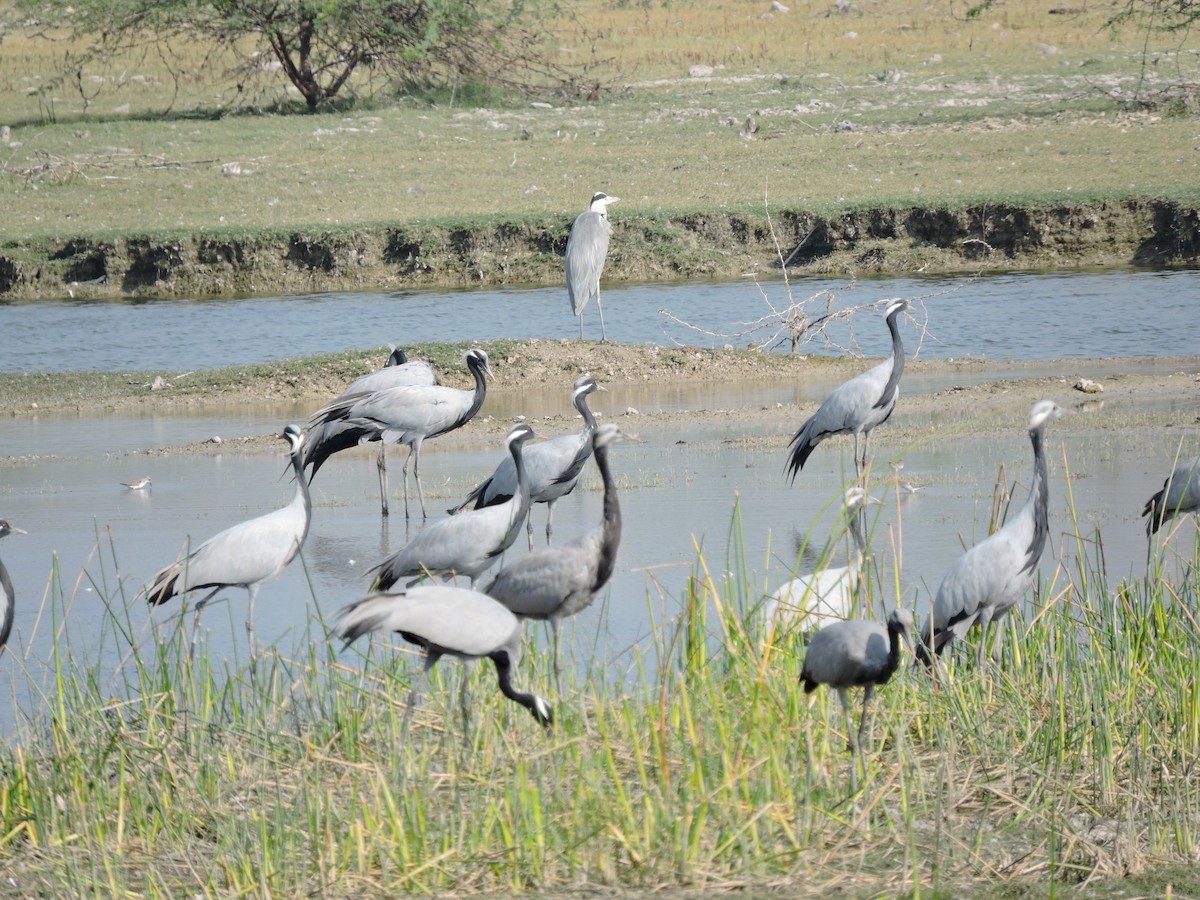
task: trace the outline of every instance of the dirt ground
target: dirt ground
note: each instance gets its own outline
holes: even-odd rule
[[[796,428],[816,407],[816,403],[763,402],[764,387],[788,387],[812,378],[831,384],[867,369],[874,360],[789,356],[724,349],[638,347],[571,341],[532,340],[490,350],[495,379],[489,385],[490,405],[460,433],[461,441],[503,434],[513,421],[494,408],[520,408],[522,395],[561,388],[564,395],[577,374],[588,370],[609,390],[605,403],[593,403],[618,418],[625,430],[637,433],[681,426],[715,430],[737,421],[747,441],[774,440]],[[1200,429],[1200,356],[1174,358],[1052,362],[910,361],[906,367],[900,405],[887,427],[898,440],[917,440],[931,432],[969,429],[973,435],[1012,430],[1032,403],[1048,397],[1069,410],[1103,415],[1068,416],[1056,424],[1056,430],[1099,430],[1159,426],[1175,441],[1181,428]],[[314,411],[341,391],[354,373],[315,360],[312,365],[262,367],[197,388],[193,373],[114,379],[102,397],[80,397],[75,376],[45,376],[35,386],[2,390],[8,416],[17,419],[52,415],[155,414],[219,412],[245,407]],[[279,448],[274,434],[238,441],[161,449],[165,452],[206,452]],[[635,401],[649,387],[683,389],[694,409],[662,409]],[[529,410],[550,434],[570,428],[574,412],[557,402],[552,416]],[[471,385],[462,367],[438,367],[442,383],[465,388]],[[365,372],[383,362],[367,355],[354,366]]]

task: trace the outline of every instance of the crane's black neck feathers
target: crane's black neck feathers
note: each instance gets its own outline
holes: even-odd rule
[[[508,651],[503,649],[488,655],[495,665],[500,690],[505,697],[525,707],[539,724],[548,729],[553,725],[553,709],[547,701],[537,695],[516,691],[511,682],[511,670],[512,662]]]
[[[1029,432],[1034,455],[1034,466],[1033,479],[1027,504],[1031,509],[1033,520],[1033,532],[1030,543],[1026,551],[1025,562],[1020,573],[1033,573],[1043,552],[1048,532],[1048,474],[1043,447],[1044,423],[1034,428]]]
[[[882,409],[895,406],[899,382],[904,371],[905,359],[902,341],[896,320],[903,307],[898,307],[886,320],[892,339],[893,365],[888,379],[874,408]],[[892,414],[889,408],[888,417]]]

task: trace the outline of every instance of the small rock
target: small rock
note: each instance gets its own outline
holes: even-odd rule
[[[625,411],[623,415],[630,416],[635,416],[640,414],[638,410],[632,406],[628,406]]]
[[[771,7],[770,6],[772,12],[781,13],[788,13],[790,8],[776,0],[772,0]]]
[[[215,435],[208,439],[207,443],[216,444],[223,444],[223,439],[219,435]]]
[[[1075,390],[1085,393],[1091,394],[1100,393],[1104,390],[1103,386],[1099,383],[1087,378],[1082,378],[1073,385]]]
[[[164,389],[168,386],[167,382],[160,376],[156,376],[150,387],[151,391],[156,391]]]
[[[689,77],[696,78],[704,78],[711,77],[714,72],[713,67],[708,65],[692,65],[688,71]]]

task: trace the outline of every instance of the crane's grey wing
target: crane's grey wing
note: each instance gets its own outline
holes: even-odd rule
[[[434,386],[440,384],[429,362],[422,360],[413,360],[397,366],[390,366],[361,376],[353,381],[343,392],[342,396],[360,393],[370,393],[395,387],[422,386]]]
[[[514,644],[518,640],[520,626],[516,617],[493,599],[476,591],[448,585],[421,585],[402,593],[375,593],[339,610],[336,632],[348,642],[368,632],[402,632],[417,635],[432,647],[466,657],[481,657]]]
[[[938,647],[951,638],[962,638],[976,622],[983,607],[990,606],[997,610],[1007,610],[1030,583],[1030,572],[1025,568],[1031,529],[1006,526],[971,548],[961,556],[943,578],[933,605],[936,627],[932,632]],[[931,624],[927,622],[921,637],[927,642]]]
[[[499,505],[469,511],[430,523],[410,541],[371,570],[380,572],[377,583],[386,588],[402,578],[418,576],[426,571],[434,573],[455,573],[473,578],[489,567],[500,552],[499,545],[511,526],[516,505]]]
[[[605,263],[611,234],[611,226],[605,217],[591,211],[580,214],[575,220],[568,240],[564,265],[568,291],[573,313],[579,316],[591,299],[599,293],[599,283]]]
[[[501,570],[484,591],[519,616],[534,618],[546,618],[556,613],[565,617],[573,614],[590,602],[596,572],[595,561],[599,552],[599,532],[594,532],[561,547],[534,551]]]

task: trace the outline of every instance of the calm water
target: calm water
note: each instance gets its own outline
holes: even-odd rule
[[[429,341],[484,341],[499,338],[578,338],[578,328],[562,288],[452,292],[416,291],[332,294],[217,300],[58,301],[0,304],[1,371],[184,371],[344,350]],[[929,330],[918,351],[924,358],[1065,359],[1192,354],[1200,345],[1200,316],[1195,315],[1195,299],[1200,293],[1200,271],[1153,272],[1124,270],[1098,273],[1011,274],[982,277],[846,281],[803,279],[792,282],[792,295],[797,301],[832,290],[835,309],[894,297],[915,299],[918,319],[928,316]],[[740,282],[613,286],[604,291],[607,330],[612,341],[627,344],[747,345],[768,341],[778,325],[749,326],[788,306],[786,287],[780,280],[756,284],[750,278]],[[857,346],[868,355],[883,355],[889,348],[886,331],[861,316],[851,326],[832,324],[828,335],[839,347]],[[600,337],[594,308],[585,311],[586,336]]]
[[[164,455],[152,451],[219,434],[225,437],[278,432],[286,420],[303,421],[311,409],[290,408],[241,416],[44,418],[0,423],[0,516],[31,532],[0,542],[0,551],[19,591],[11,651],[0,658],[0,676],[25,707],[29,678],[40,682],[55,627],[66,629],[75,648],[88,647],[108,614],[101,591],[128,603],[130,620],[143,632],[172,626],[179,620],[177,600],[152,613],[133,598],[153,572],[173,559],[189,535],[198,541],[233,523],[285,504],[294,489],[281,475],[286,470],[281,446],[277,455]],[[653,667],[653,628],[670,624],[700,546],[714,575],[728,568],[739,545],[756,586],[754,599],[791,577],[798,543],[807,536],[814,547],[836,538],[836,511],[846,468],[853,468],[847,441],[822,446],[793,487],[782,480],[785,433],[748,446],[736,421],[689,430],[644,427],[621,413],[628,407],[701,409],[818,400],[833,384],[764,384],[751,397],[722,385],[646,388],[595,395],[592,408],[642,437],[614,451],[626,524],[617,571],[602,599],[570,623],[567,642],[575,660],[597,656],[615,677]],[[873,509],[872,538],[885,596],[891,604],[892,568],[901,557],[900,596],[921,611],[964,542],[977,541],[985,531],[997,471],[1003,463],[1023,500],[1031,463],[1023,410],[1014,410],[1008,436],[999,440],[935,439],[913,446],[894,443],[885,426],[873,441],[879,472],[885,460],[903,456],[906,476],[928,486],[917,495],[898,496],[878,479],[873,492],[889,501]],[[1076,335],[1038,353],[1034,337],[1001,353],[979,336],[973,356],[1072,356],[1079,347],[1116,347],[1098,355],[1194,354],[1197,318],[1186,288],[1196,288],[1195,274],[1033,277],[1023,275],[975,283],[952,297],[929,298],[930,328],[948,343],[954,331],[944,322],[961,303],[977,306],[977,329],[990,320],[1009,334],[1035,334],[1037,342],[1062,313],[1042,312],[1044,328],[1022,329],[1013,324],[1027,320],[1047,295],[1060,312],[1069,302],[1094,308],[1073,317]],[[302,559],[259,593],[256,623],[260,640],[298,654],[322,629],[310,627],[310,613],[326,617],[367,590],[366,570],[407,539],[403,517],[381,525],[373,452],[343,453],[323,468],[314,485],[313,526]],[[1040,568],[1050,577],[1060,560],[1073,567],[1075,543],[1064,538],[1070,526],[1064,455],[1072,476],[1075,506],[1087,533],[1100,528],[1109,573],[1115,577],[1142,569],[1147,547],[1137,513],[1159,486],[1178,447],[1166,444],[1147,452],[1145,439],[1103,429],[1104,414],[1120,407],[1118,399],[1093,408],[1096,429],[1047,439],[1051,473],[1051,547]],[[298,310],[311,309],[328,324],[329,310],[401,308],[408,300],[436,305],[432,295],[223,301],[219,303],[83,304],[85,315],[213,315],[210,327],[236,336],[225,342],[178,340],[178,352],[188,357],[176,367],[234,361],[254,344],[245,340],[251,318],[234,325],[225,317],[255,315],[260,331],[303,319]],[[504,452],[496,442],[470,437],[429,442],[423,459],[424,484],[431,514],[459,499],[487,474]],[[245,591],[231,590],[204,614],[209,652],[218,657],[244,658]],[[640,296],[639,306],[681,304],[690,291],[710,296],[758,290],[745,285],[640,288],[610,293],[610,336],[619,337],[618,324]],[[81,344],[57,349],[64,368],[108,370],[114,350],[98,323],[76,325],[60,336],[66,344],[88,335]],[[597,477],[555,507],[555,536],[564,541],[595,525],[601,516]],[[534,421],[549,413],[567,413],[566,388],[489,399],[482,413],[506,419],[521,412]],[[576,327],[557,292],[452,295],[454,302],[552,305],[556,332],[568,334]],[[912,294],[931,288],[916,282],[858,285],[864,298]],[[68,304],[0,307],[0,315],[66,315]],[[44,599],[53,588],[68,598],[70,616],[56,624]],[[941,389],[945,383],[906,376],[907,396]],[[878,323],[862,331],[863,352],[882,354]],[[298,338],[271,340],[288,345],[283,356],[336,348],[311,346]],[[126,492],[118,483],[150,474],[154,487],[148,492]],[[1150,328],[1158,313],[1172,325],[1160,344]],[[398,495],[401,452],[392,452],[393,494]],[[425,339],[393,323],[388,337]],[[151,368],[149,358],[129,351],[120,358]],[[541,536],[546,512],[534,507],[535,534]],[[735,506],[743,541],[730,541]],[[7,352],[27,354],[30,348],[5,340]],[[147,354],[165,342],[139,337]],[[989,302],[979,302],[975,288],[992,292]],[[905,338],[915,342],[915,325],[908,323]],[[1088,372],[1104,372],[1103,362],[1089,364]]]

